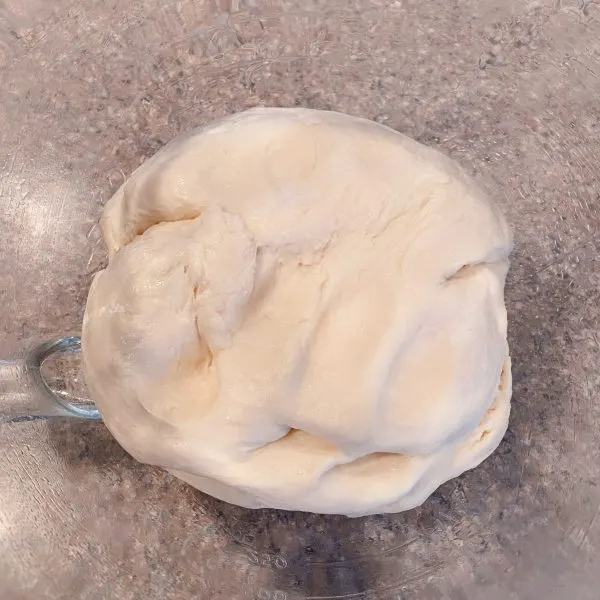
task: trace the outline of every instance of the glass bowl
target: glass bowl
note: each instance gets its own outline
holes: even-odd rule
[[[209,120],[256,105],[299,106],[342,111],[376,120],[441,150],[460,162],[500,204],[515,230],[516,248],[506,289],[514,371],[514,400],[509,431],[497,452],[480,467],[442,486],[420,508],[400,514],[360,518],[242,509],[205,496],[157,468],[138,464],[117,445],[101,422],[62,418],[14,420],[0,425],[0,597],[8,599],[220,599],[527,600],[597,600],[600,583],[600,215],[600,4],[587,0],[468,0],[448,3],[392,0],[133,0],[7,0],[0,9],[0,356],[17,356],[29,344],[79,329],[90,279],[107,260],[96,224],[104,203],[133,169],[171,138]]]

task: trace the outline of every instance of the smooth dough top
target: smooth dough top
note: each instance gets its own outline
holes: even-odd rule
[[[439,153],[374,122],[338,113],[303,109],[260,108],[227,117],[174,140],[136,170],[107,204],[100,224],[109,250],[109,265],[96,276],[90,290],[83,327],[84,362],[89,390],[113,436],[138,460],[163,467],[201,490],[238,505],[357,515],[405,510],[421,503],[439,484],[477,465],[495,449],[506,430],[510,407],[511,385],[503,294],[512,234],[499,210],[456,164]]]

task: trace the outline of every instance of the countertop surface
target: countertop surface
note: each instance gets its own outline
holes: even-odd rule
[[[376,120],[441,150],[460,162],[500,204],[514,229],[516,246],[506,292],[514,373],[514,399],[509,431],[497,452],[480,467],[444,485],[418,509],[399,514],[356,519],[238,508],[205,496],[157,468],[138,464],[117,445],[101,422],[54,419],[0,425],[0,599],[5,600],[255,599],[490,600],[598,600],[600,571],[600,4],[585,0],[468,0],[442,3],[405,0],[323,0],[263,2],[248,0],[133,0],[3,0],[0,11],[0,356],[7,356],[24,341],[79,330],[89,281],[107,259],[96,224],[103,204],[135,167],[176,135],[216,117],[258,105],[301,106],[342,111]]]

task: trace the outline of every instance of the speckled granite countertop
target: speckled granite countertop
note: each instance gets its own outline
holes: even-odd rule
[[[323,0],[262,2],[249,0],[132,0],[7,0],[0,3],[0,350],[7,355],[21,339],[78,330],[90,278],[106,259],[95,224],[103,204],[128,173],[172,137],[209,119],[260,104],[335,109],[377,120],[444,151],[462,163],[498,200],[516,230],[516,250],[507,291],[515,381],[514,405],[509,432],[498,451],[483,466],[443,486],[421,508],[399,515],[356,519],[241,509],[206,497],[159,470],[136,463],[122,451],[101,423],[54,420],[0,425],[0,599],[5,600],[341,599],[404,600],[597,600],[600,583],[600,155],[600,5],[588,0],[466,0],[446,3],[411,0]]]

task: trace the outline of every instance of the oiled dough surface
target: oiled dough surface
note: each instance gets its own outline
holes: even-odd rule
[[[404,510],[420,504],[441,483],[480,463],[497,447],[506,429],[510,407],[511,381],[503,294],[511,243],[510,231],[498,209],[457,165],[441,154],[376,123],[337,113],[302,109],[254,109],[210,124],[170,143],[133,173],[107,204],[100,224],[111,256],[108,267],[96,276],[89,294],[83,328],[83,350],[88,388],[113,436],[138,460],[161,466],[205,492],[240,505],[356,515]]]

